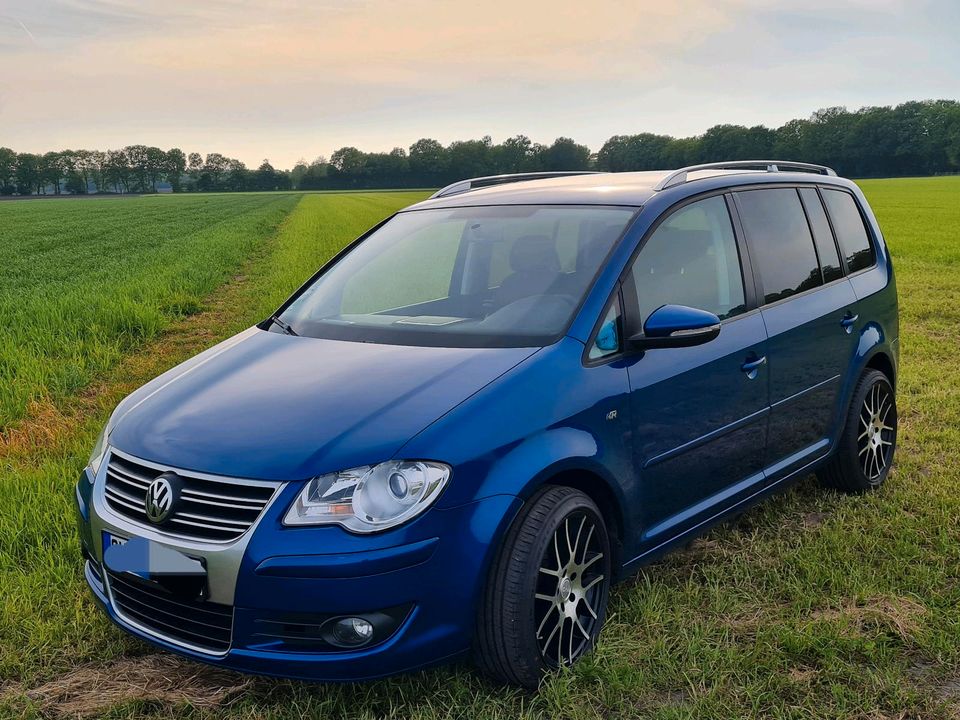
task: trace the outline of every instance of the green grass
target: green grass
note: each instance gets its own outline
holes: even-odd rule
[[[257,244],[270,234],[297,201],[297,195],[185,196],[89,201],[40,201],[0,203],[0,227],[4,235],[0,250],[0,313],[5,328],[0,337],[0,429],[23,417],[30,402],[61,398],[78,391],[135,345],[156,336],[174,317],[199,311],[203,296],[225,281]]]
[[[257,679],[225,705],[201,708],[203,692],[192,701],[170,696],[100,702],[110,717],[298,718],[307,717],[515,718],[956,717],[960,714],[960,466],[955,455],[960,443],[960,245],[960,178],[864,181],[864,185],[895,258],[901,304],[900,441],[895,469],[881,493],[852,498],[818,489],[810,479],[654,565],[613,592],[610,618],[597,651],[572,671],[549,680],[536,696],[494,686],[461,666],[362,685],[334,687]],[[125,678],[126,662],[153,652],[108,625],[85,596],[72,529],[72,485],[100,423],[123,392],[160,370],[263,316],[330,254],[372,222],[422,195],[304,195],[274,236],[249,244],[244,280],[201,301],[211,311],[175,322],[166,334],[101,371],[96,402],[60,393],[64,414],[74,405],[84,408],[78,421],[7,455],[0,511],[0,699],[4,680],[26,690],[68,676],[87,664]],[[29,706],[15,688],[0,703],[13,717],[51,711],[39,699]],[[141,335],[120,350],[143,342]]]

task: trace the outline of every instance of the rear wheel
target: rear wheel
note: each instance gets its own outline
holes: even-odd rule
[[[898,418],[894,391],[887,377],[877,370],[868,370],[860,379],[854,391],[845,426],[842,433],[835,456],[818,473],[818,478],[823,485],[847,492],[863,492],[879,488],[889,474],[896,446]]]
[[[495,562],[478,617],[476,656],[481,668],[499,680],[531,688],[537,688],[545,672],[572,664],[592,648],[604,621],[610,584],[610,560],[609,539],[603,518],[593,501],[581,491],[565,487],[547,487],[530,499],[515,521]]]

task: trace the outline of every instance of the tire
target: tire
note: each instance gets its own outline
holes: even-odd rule
[[[882,485],[890,471],[896,447],[898,421],[895,393],[886,375],[876,370],[867,370],[861,377],[854,390],[846,420],[835,454],[817,473],[818,479],[823,486],[849,493],[862,493],[875,490]]]
[[[537,688],[546,673],[575,662],[592,648],[604,622],[610,586],[610,540],[602,514],[592,500],[582,492],[569,487],[547,486],[539,491],[526,503],[513,523],[493,564],[478,613],[475,646],[475,661],[485,673],[500,681],[533,689]]]

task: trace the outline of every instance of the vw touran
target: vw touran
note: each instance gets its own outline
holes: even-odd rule
[[[156,378],[124,400],[110,418],[75,489],[87,581],[102,610],[122,629],[169,651],[237,670],[311,680],[360,680],[407,671],[467,656],[502,681],[535,688],[547,671],[574,663],[598,641],[612,585],[652,559],[810,472],[827,486],[854,493],[878,488],[890,472],[897,436],[898,307],[892,262],[876,220],[858,186],[825,167],[766,161],[726,163],[658,172],[502,176],[462,181],[385,220],[340,252],[269,318]]]

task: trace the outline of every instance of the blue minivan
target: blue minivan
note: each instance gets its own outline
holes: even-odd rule
[[[890,470],[897,434],[898,309],[893,267],[875,218],[858,186],[828,168],[792,162],[740,161],[654,172],[529,174],[464,180],[385,220],[334,257],[270,318],[158,377],[126,398],[112,415],[76,488],[86,580],[105,613],[125,631],[182,655],[241,671],[314,680],[362,680],[469,656],[499,680],[534,688],[548,671],[575,662],[598,641],[612,584],[679,543],[812,471],[830,488],[860,493],[880,487]]]

